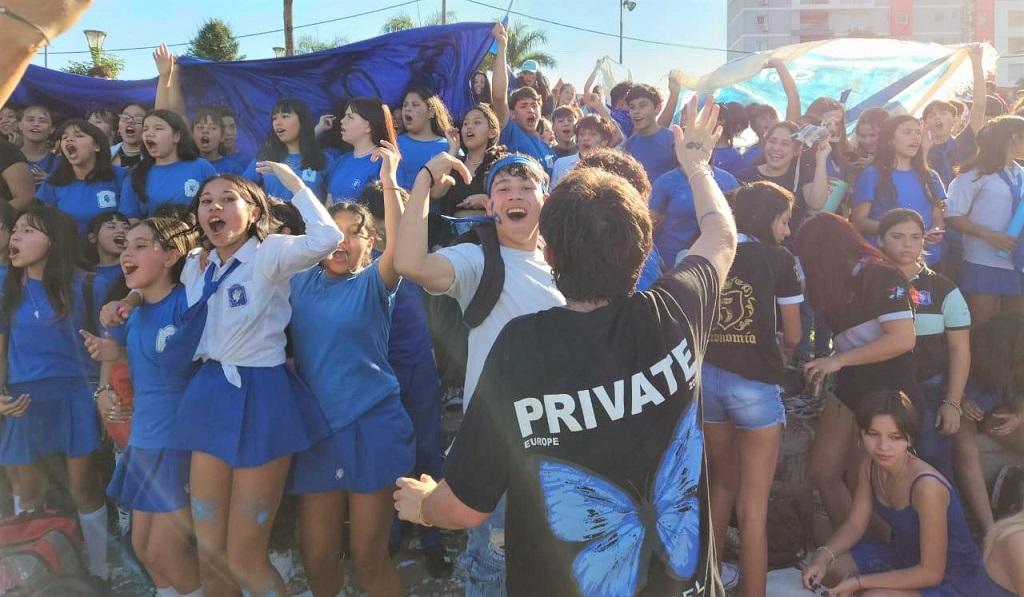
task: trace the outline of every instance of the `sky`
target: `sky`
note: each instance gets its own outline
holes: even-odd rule
[[[84,29],[106,30],[105,51],[155,45],[161,42],[186,44],[206,18],[220,18],[228,22],[236,36],[282,28],[282,0],[95,0],[93,7],[73,29],[53,42],[47,63],[56,70],[71,60],[89,60]],[[635,80],[666,87],[668,71],[676,67],[695,74],[711,70],[725,61],[726,0],[635,0],[635,10],[624,14],[624,35],[648,40],[708,48],[712,50],[675,47],[629,40],[624,40],[624,62]],[[549,42],[546,49],[557,61],[557,66],[546,71],[552,83],[560,77],[581,87],[599,57],[618,59],[619,0],[513,0],[512,10],[529,16],[510,15],[510,22],[520,21],[547,34]],[[307,34],[326,42],[341,36],[351,42],[378,36],[385,20],[405,12],[417,22],[439,11],[443,0],[294,0],[293,17],[296,38]],[[502,16],[510,0],[447,0],[447,11],[455,13],[457,21],[491,21]],[[114,51],[127,63],[120,79],[144,79],[156,76],[150,50]],[[252,60],[273,57],[273,46],[283,46],[283,32],[240,38],[240,52]],[[299,26],[374,10],[378,12],[305,28]],[[562,24],[613,34],[603,35],[571,29]],[[42,67],[45,58],[41,52],[34,62]],[[183,54],[187,46],[183,45],[171,50]],[[542,22],[529,17],[538,17],[554,23]],[[499,8],[481,6],[479,1]]]

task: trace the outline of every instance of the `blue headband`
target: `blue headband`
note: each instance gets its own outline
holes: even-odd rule
[[[493,163],[488,170],[485,180],[485,188],[488,195],[490,195],[494,178],[498,172],[510,166],[517,164],[521,164],[529,168],[532,168],[543,174],[544,172],[539,163],[532,157],[522,154],[515,153],[506,156]],[[546,177],[542,176],[541,181],[542,192],[547,192],[547,186]]]

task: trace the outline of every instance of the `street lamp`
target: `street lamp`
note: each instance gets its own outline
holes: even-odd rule
[[[285,48],[281,47],[272,47],[273,51],[275,55],[275,58],[279,58],[284,56],[286,51]]]
[[[623,62],[623,40],[624,30],[623,21],[624,11],[627,10],[631,12],[636,8],[637,4],[636,0],[620,0],[620,23],[619,46],[619,60],[620,66]]]
[[[103,31],[90,29],[84,31],[93,61],[94,65],[98,64],[98,62],[107,33]]]

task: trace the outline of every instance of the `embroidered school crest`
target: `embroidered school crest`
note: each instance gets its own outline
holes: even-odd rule
[[[108,190],[103,190],[96,193],[97,206],[100,208],[109,208],[116,207],[116,195],[114,191]]]
[[[889,288],[888,293],[888,298],[891,300],[900,300],[904,298],[906,291],[904,287],[900,286],[894,286]]]
[[[311,168],[307,168],[301,171],[301,177],[304,182],[315,182],[316,180],[317,171]]]
[[[228,290],[229,307],[240,307],[247,304],[247,296],[245,287],[239,284],[231,286]]]
[[[167,342],[176,332],[176,327],[173,325],[168,325],[159,329],[157,334],[155,347],[158,354],[163,353],[166,348]]]
[[[932,305],[932,296],[930,291],[920,290],[915,293],[915,299],[914,304],[920,306],[928,306]]]
[[[196,194],[199,188],[199,182],[194,179],[187,179],[184,184],[184,190],[186,197],[193,198]]]

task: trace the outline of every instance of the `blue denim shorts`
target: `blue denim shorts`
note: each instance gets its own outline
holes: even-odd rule
[[[705,361],[702,370],[702,384],[703,418],[704,423],[724,423],[731,422],[737,429],[756,430],[779,424],[785,424],[785,410],[782,402],[780,386],[748,379],[736,374],[717,367]]]

